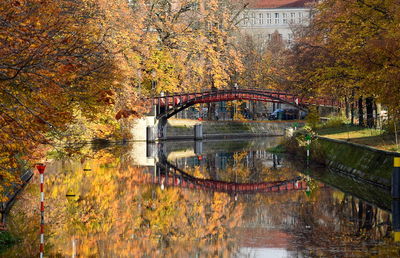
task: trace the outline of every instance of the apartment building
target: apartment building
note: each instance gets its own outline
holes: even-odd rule
[[[274,36],[278,36],[285,44],[290,45],[294,38],[294,30],[300,26],[307,26],[309,23],[311,15],[311,10],[312,4],[316,2],[315,0],[255,0],[250,2],[248,8],[241,14],[239,24],[240,30],[245,33],[252,36],[256,41],[262,44],[268,43]]]

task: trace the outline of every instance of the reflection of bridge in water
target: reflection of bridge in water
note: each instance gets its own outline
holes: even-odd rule
[[[173,160],[176,167],[180,168],[189,166],[190,167],[196,166],[205,165],[204,163],[212,164],[214,166],[211,169],[215,170],[220,169],[224,170],[228,168],[233,162],[228,161],[234,159],[234,152],[221,152],[212,154],[208,153],[204,154],[197,154],[193,153],[193,155],[189,156],[188,155],[184,156],[185,153],[173,153],[168,156],[168,160]],[[255,167],[255,161],[257,160],[260,165],[276,169],[283,166],[283,161],[281,156],[264,150],[249,150],[246,155],[241,162],[245,167]],[[181,156],[177,155],[181,154]]]
[[[163,187],[167,187],[169,186],[212,191],[215,192],[240,193],[265,193],[300,190],[310,190],[307,182],[304,178],[299,176],[292,179],[277,181],[253,183],[245,183],[227,182],[218,180],[197,178],[189,174],[172,164],[162,155],[161,155],[156,165],[155,175],[152,180],[152,183],[159,184]]]
[[[159,168],[164,167],[164,171],[161,170],[157,171],[157,176],[153,182],[165,186],[178,186],[184,188],[206,190],[210,190],[216,192],[241,193],[262,193],[277,192],[293,190],[307,190],[308,188],[307,182],[301,177],[297,177],[293,179],[280,181],[253,183],[239,183],[227,182],[209,179],[202,179],[194,177],[186,173],[170,164],[159,164]]]
[[[166,150],[166,145],[161,143],[157,144],[146,144],[139,148],[135,148],[135,156],[140,153],[145,154],[146,157],[138,158],[134,160],[143,162],[139,165],[148,167],[151,171],[152,177],[147,179],[148,182],[161,185],[162,188],[167,187],[179,187],[191,189],[197,189],[206,191],[249,194],[258,193],[269,193],[286,191],[309,190],[308,182],[305,178],[298,176],[286,180],[265,182],[247,183],[228,182],[218,179],[217,169],[225,170],[227,167],[227,159],[232,158],[234,152],[229,152],[224,154],[214,155],[211,153],[204,154],[201,147],[197,146],[199,142],[195,142],[194,146],[194,151],[177,152],[173,151],[171,152]],[[271,167],[272,170],[282,166],[282,159],[277,155],[264,150],[248,150],[248,155],[244,158],[243,163],[245,166],[257,170],[257,166],[253,160],[259,160],[263,163],[257,165],[266,165]],[[184,171],[187,166],[192,167],[200,165],[207,160],[214,165],[211,169],[216,177],[213,179],[204,179],[195,177]],[[174,160],[175,164],[169,161],[170,157]]]

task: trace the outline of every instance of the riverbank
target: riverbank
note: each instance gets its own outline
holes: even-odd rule
[[[400,157],[400,153],[382,150],[369,146],[351,142],[346,140],[336,139],[316,135],[311,142],[310,153],[311,161],[325,165],[331,170],[338,173],[344,174],[360,181],[378,186],[388,190],[391,188],[391,178],[393,167],[393,161],[394,157]],[[284,145],[287,151],[293,153],[302,158],[306,159],[306,144],[303,133],[298,133],[291,138],[286,140]]]
[[[394,134],[390,134],[383,130],[378,129],[361,127],[353,125],[343,125],[343,126],[331,128],[325,128],[316,130],[316,133],[321,136],[333,139],[343,140],[349,142],[369,146],[380,150],[400,152],[400,148],[396,143],[396,138]]]

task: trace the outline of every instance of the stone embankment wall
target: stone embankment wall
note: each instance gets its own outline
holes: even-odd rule
[[[393,168],[393,163],[394,157],[399,157],[400,153],[379,150],[366,146],[339,140],[332,139],[324,137],[318,137],[311,143],[311,160],[316,160],[325,164],[332,170],[367,182],[373,184],[378,185],[387,189],[390,189],[391,185],[391,179]],[[305,152],[302,148],[298,146],[297,151]],[[296,141],[292,141],[293,144]]]
[[[193,139],[194,131],[194,125],[202,123],[203,127],[203,136],[205,139],[246,137],[267,136],[284,136],[286,128],[292,127],[295,122],[302,126],[305,124],[297,121],[268,121],[263,122],[257,121],[252,122],[252,121],[241,122],[237,121],[202,121],[178,119],[169,119],[166,132],[167,136],[167,140],[182,139]]]

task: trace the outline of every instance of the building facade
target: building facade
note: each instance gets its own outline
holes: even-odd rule
[[[312,3],[314,3],[314,0],[256,0],[250,3],[247,9],[242,13],[238,24],[242,32],[252,36],[255,41],[262,44],[267,44],[272,38],[277,37],[286,45],[290,45],[294,38],[294,32],[296,28],[308,25],[310,20]]]

